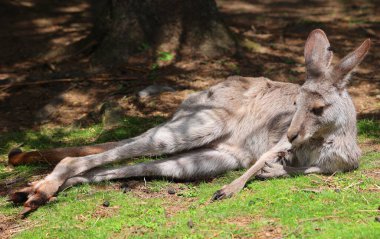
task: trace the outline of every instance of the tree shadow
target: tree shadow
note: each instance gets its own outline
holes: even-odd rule
[[[352,78],[350,89],[355,101],[359,103],[358,111],[360,118],[367,117],[379,118],[378,107],[375,102],[380,86],[379,70],[376,63],[380,61],[378,38],[376,33],[380,31],[380,20],[376,13],[379,8],[376,0],[348,1],[302,1],[298,0],[240,1],[217,1],[219,9],[225,22],[235,35],[240,44],[238,52],[234,57],[223,57],[219,59],[195,58],[189,60],[179,59],[171,64],[153,70],[150,65],[110,69],[95,73],[91,69],[88,56],[93,44],[90,40],[80,41],[90,36],[99,7],[104,1],[77,0],[63,1],[0,1],[0,68],[0,126],[0,131],[5,132],[14,130],[37,129],[46,122],[62,125],[69,125],[107,101],[126,102],[125,110],[127,115],[151,116],[158,110],[167,116],[175,109],[188,92],[201,90],[224,79],[229,75],[264,76],[277,81],[303,83],[305,76],[303,57],[303,47],[308,34],[312,29],[321,28],[325,30],[337,56],[342,57],[357,46],[366,38],[370,37],[374,43],[368,55]],[[177,92],[161,97],[153,98],[151,102],[142,102],[135,96],[138,91],[152,84],[163,84],[174,86]],[[44,80],[52,81],[67,78],[74,80],[69,82],[5,88],[6,84],[18,82],[34,82]],[[37,117],[47,108],[53,113],[41,119]],[[79,52],[71,51],[73,45],[77,46],[82,41]],[[362,108],[363,95],[368,95],[367,103]],[[103,78],[111,81],[88,81],[88,79]],[[59,56],[67,54],[72,57],[62,60]],[[122,77],[135,79],[127,80],[115,80]]]
[[[356,48],[367,38],[371,38],[373,44],[366,58],[356,70],[352,77],[349,88],[354,100],[360,118],[368,117],[379,119],[378,99],[380,91],[380,79],[377,64],[380,60],[378,37],[376,33],[380,31],[380,19],[375,12],[379,9],[378,1],[302,1],[285,0],[281,1],[254,1],[246,0],[233,5],[220,3],[220,8],[225,19],[243,44],[240,55],[237,59],[242,73],[253,75],[257,73],[275,80],[302,84],[305,78],[303,47],[309,32],[317,28],[321,28],[326,32],[335,53],[335,62]]]

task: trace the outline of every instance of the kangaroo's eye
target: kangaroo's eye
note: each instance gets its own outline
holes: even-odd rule
[[[324,107],[314,107],[316,108],[312,108],[311,112],[315,115],[320,116],[323,114]]]

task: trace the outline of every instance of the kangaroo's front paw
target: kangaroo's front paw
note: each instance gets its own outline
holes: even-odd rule
[[[266,162],[264,167],[262,168],[261,173],[256,176],[256,178],[261,179],[266,179],[280,177],[284,177],[289,175],[285,169],[285,166],[279,163],[270,163]]]
[[[223,186],[223,188],[215,192],[213,196],[212,197],[212,201],[220,200],[231,197],[235,194],[239,192],[243,189],[244,185],[244,183],[236,182],[231,182],[233,183]]]

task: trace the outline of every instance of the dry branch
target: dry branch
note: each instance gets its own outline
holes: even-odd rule
[[[62,83],[73,82],[75,83],[85,81],[99,82],[104,81],[118,81],[133,80],[137,80],[140,78],[138,77],[134,77],[128,76],[130,77],[116,77],[118,78],[112,77],[109,78],[105,77],[85,78],[81,79],[75,78],[67,78],[51,80],[47,80],[28,82],[22,82],[12,83],[1,86],[3,90],[14,87],[27,86],[31,86],[48,84],[57,83]]]

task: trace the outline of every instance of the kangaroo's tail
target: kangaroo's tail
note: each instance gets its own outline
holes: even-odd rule
[[[68,157],[77,157],[100,153],[111,149],[120,146],[120,142],[108,142],[106,143],[98,144],[90,146],[71,147],[63,148],[59,148],[37,151],[23,152],[21,149],[17,148],[11,150],[8,155],[8,164],[15,166],[19,165],[34,164],[40,163],[44,164],[55,165],[59,163],[63,158]]]

